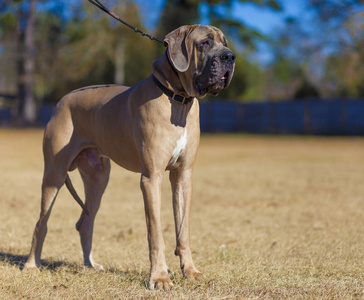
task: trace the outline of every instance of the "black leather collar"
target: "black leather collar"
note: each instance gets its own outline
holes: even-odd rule
[[[161,89],[163,93],[169,97],[171,99],[181,104],[186,104],[191,103],[194,97],[188,97],[188,98],[181,95],[176,94],[167,88],[162,84],[160,82],[153,74],[152,77],[156,85]]]

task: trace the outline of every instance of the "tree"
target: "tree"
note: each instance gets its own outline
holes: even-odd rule
[[[271,45],[271,50],[274,55],[274,60],[267,72],[269,80],[268,93],[272,97],[272,91],[277,91],[277,87],[281,89],[280,97],[290,98],[301,93],[309,85],[317,89],[321,97],[358,97],[363,95],[364,79],[364,17],[361,13],[364,8],[364,3],[360,0],[345,0],[341,1],[329,0],[310,0],[305,11],[310,13],[303,18],[295,19],[288,19],[284,28],[277,30]]]
[[[243,4],[250,3],[278,11],[282,9],[278,1],[274,0],[209,0],[205,1],[197,0],[171,0],[166,3],[161,17],[161,21],[158,27],[157,32],[159,36],[164,36],[169,32],[183,25],[191,25],[197,22],[200,18],[199,10],[203,5],[205,8],[206,16],[204,16],[210,24],[219,27],[224,27],[224,31],[232,31],[233,35],[246,38],[251,37],[256,34],[261,36],[258,32],[251,29],[240,21],[232,19],[231,8],[233,4],[239,2]]]
[[[14,36],[14,32],[16,32],[17,25],[17,21],[13,14],[9,13],[5,10],[5,2],[0,7],[0,63],[1,67],[0,86],[0,90],[2,94],[15,95],[17,90],[16,81],[16,58],[17,40]]]
[[[41,102],[55,103],[71,90],[87,85],[105,83],[115,83],[131,85],[143,79],[150,74],[150,64],[156,58],[155,53],[156,42],[141,38],[131,30],[123,26],[90,4],[85,5],[78,1],[65,2],[61,1],[46,1],[38,0],[38,6],[35,0],[0,1],[0,59],[2,74],[0,78],[0,89],[1,93],[18,94],[20,100],[18,111],[19,120],[26,124],[34,121],[36,112],[35,105],[28,107],[29,99],[25,94]],[[133,24],[142,29],[138,8],[132,1],[124,1],[121,6],[119,1],[109,0],[103,2],[110,8],[116,3],[115,11]],[[14,32],[18,32],[17,40],[14,36]],[[23,76],[24,72],[32,76]],[[26,63],[31,59],[32,64]]]
[[[328,53],[324,69],[325,75],[321,81],[321,85],[325,94],[331,96],[335,95],[349,97],[355,97],[364,96],[363,90],[364,84],[364,17],[363,12],[364,8],[364,4],[362,0],[345,0],[341,1],[327,0],[310,0],[309,7],[312,11],[315,17],[317,27],[321,29],[314,33],[319,37],[322,52]]]
[[[303,81],[296,91],[294,95],[294,99],[298,99],[299,100],[303,99],[316,98],[314,99],[320,98],[320,94],[317,88],[309,81],[305,78],[304,77]]]
[[[311,81],[315,81],[314,76],[312,77],[310,65],[308,62],[315,51],[313,49],[309,34],[303,30],[297,20],[293,18],[287,18],[285,21],[285,26],[281,29],[276,31],[276,35],[272,37],[270,41],[271,51],[273,55],[273,60],[268,66],[266,73],[266,81],[267,81],[265,93],[267,100],[273,100],[292,99],[298,89],[306,83],[308,83],[306,78],[310,78]]]
[[[13,59],[12,62],[16,61],[16,84],[18,103],[17,116],[19,123],[34,123],[36,116],[36,105],[34,96],[35,56],[34,31],[36,16],[36,10],[37,0],[31,0],[27,1],[5,1],[1,4],[0,9],[2,16],[0,22],[4,28],[1,34],[7,41],[5,45],[10,46],[14,52],[5,54],[7,56]],[[12,29],[15,34],[15,42],[8,40],[12,37],[7,33]],[[7,51],[4,48],[4,53]]]
[[[59,68],[64,75],[63,84],[59,84],[55,85],[55,89],[51,94],[50,100],[54,101],[71,89],[86,85],[105,83],[114,83],[127,85],[131,85],[143,79],[150,74],[150,64],[155,58],[155,42],[135,34],[135,32],[117,22],[107,15],[90,5],[83,7],[83,11],[86,13],[86,17],[73,19],[68,25],[65,34],[67,38],[67,42],[60,47],[58,52],[59,58]],[[133,2],[127,1],[115,7],[115,12],[138,28],[142,28],[138,8]]]

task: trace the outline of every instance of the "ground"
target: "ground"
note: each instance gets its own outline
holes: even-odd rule
[[[191,219],[191,243],[196,266],[208,277],[202,282],[191,282],[182,278],[178,258],[173,255],[175,240],[170,188],[167,175],[163,182],[162,219],[166,248],[166,255],[174,288],[167,292],[150,291],[146,289],[149,269],[147,240],[142,197],[139,188],[139,176],[112,164],[111,179],[96,220],[94,239],[94,259],[105,266],[105,271],[99,272],[83,268],[81,248],[75,224],[82,210],[64,187],[59,194],[49,222],[48,233],[43,250],[41,272],[36,274],[20,272],[30,249],[31,236],[40,211],[40,188],[43,168],[42,151],[42,130],[22,130],[0,129],[0,299],[127,299],[131,298],[162,299],[364,299],[364,138],[250,136],[246,135],[203,135],[195,166],[193,201]],[[72,172],[71,177],[79,194],[84,195],[78,173]]]

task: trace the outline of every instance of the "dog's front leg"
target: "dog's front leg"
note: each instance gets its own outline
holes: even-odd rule
[[[142,173],[141,180],[141,188],[143,193],[145,212],[148,235],[149,251],[149,257],[151,265],[148,286],[149,289],[153,290],[154,288],[159,289],[168,289],[173,285],[169,277],[165,257],[165,246],[162,234],[160,217],[161,197],[161,189],[162,173],[156,172],[148,174]]]
[[[184,278],[200,280],[206,277],[202,273],[197,270],[193,262],[189,243],[190,227],[190,211],[192,196],[192,169],[178,169],[176,170],[170,171],[170,180],[172,188],[173,198],[173,204],[176,235],[176,246],[175,255],[179,256],[181,268]]]

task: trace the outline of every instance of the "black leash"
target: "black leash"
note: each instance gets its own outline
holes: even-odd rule
[[[152,36],[145,32],[143,32],[136,27],[133,26],[129,24],[124,21],[115,13],[110,11],[101,3],[97,0],[87,0],[91,3],[97,7],[111,16],[115,19],[128,27],[136,32],[141,34],[142,36],[146,36],[150,38],[151,39],[163,44],[164,42],[161,40]],[[155,83],[168,97],[177,102],[183,104],[187,104],[191,102],[192,102],[194,97],[188,97],[188,98],[181,95],[175,94],[160,83],[154,75],[153,74],[153,79]],[[167,56],[169,64],[170,64],[173,70],[176,74],[178,77],[178,74]],[[79,203],[81,203],[77,199],[76,199]],[[83,204],[81,200],[82,205],[80,204],[82,206]],[[86,212],[87,214],[87,209]]]
[[[115,19],[128,27],[133,30],[137,33],[139,33],[143,36],[147,36],[148,37],[152,40],[154,40],[158,42],[163,44],[163,41],[150,35],[149,34],[138,29],[138,28],[131,25],[122,20],[116,13],[112,12],[109,10],[101,3],[97,0],[87,0],[91,3],[114,18]]]

